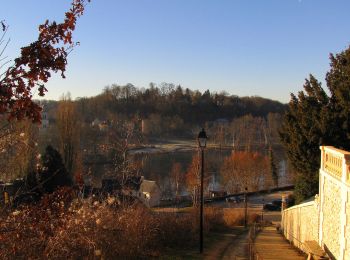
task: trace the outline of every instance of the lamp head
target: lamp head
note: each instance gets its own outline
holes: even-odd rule
[[[198,144],[200,148],[205,148],[206,146],[207,136],[205,131],[203,127],[202,130],[199,132],[198,136],[197,140],[198,138]]]

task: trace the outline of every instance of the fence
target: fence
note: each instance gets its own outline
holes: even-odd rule
[[[252,260],[261,260],[263,259],[261,255],[257,252],[256,247],[254,243],[257,235],[263,228],[263,224],[258,223],[254,223],[250,228],[249,230],[248,243],[248,247],[249,259]]]

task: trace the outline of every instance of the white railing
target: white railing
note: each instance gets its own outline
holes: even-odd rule
[[[318,216],[317,199],[312,201],[303,203],[286,209],[282,211],[282,218],[281,225],[283,233],[286,239],[290,241],[294,246],[304,251],[306,250],[305,241],[312,240],[318,241],[318,235],[319,223]]]
[[[350,184],[350,152],[338,149],[332,146],[322,146],[320,147],[321,153],[321,164],[320,168],[335,178],[345,183]]]

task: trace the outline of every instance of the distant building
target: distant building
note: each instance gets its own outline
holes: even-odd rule
[[[227,196],[227,192],[224,190],[210,190],[209,193],[209,197],[212,198],[218,198]]]
[[[229,124],[229,120],[225,118],[218,118],[220,119],[216,119],[214,122],[214,124],[218,124],[227,125]]]
[[[106,120],[102,121],[97,118],[91,122],[91,127],[99,127],[97,128],[101,131],[105,131],[110,127],[111,123],[110,121]]]
[[[49,126],[49,122],[48,113],[45,105],[42,106],[41,119],[42,117],[41,123],[40,130],[46,130]]]
[[[93,127],[97,126],[102,122],[97,118],[91,122],[91,126]]]
[[[122,194],[126,196],[132,197],[140,201],[148,207],[152,207],[160,205],[161,192],[160,188],[155,181],[145,180],[143,176],[130,176],[122,185],[116,178],[104,179],[102,180],[102,184],[101,191],[105,193],[112,194]]]

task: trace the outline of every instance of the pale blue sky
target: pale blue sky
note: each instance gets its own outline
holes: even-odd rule
[[[305,78],[311,73],[323,81],[329,66],[329,53],[339,52],[350,45],[350,0],[344,0],[106,0],[92,0],[78,24],[74,39],[82,43],[69,57],[66,80],[56,76],[46,85],[49,91],[47,98],[58,99],[61,94],[70,91],[73,97],[97,95],[106,85],[131,83],[140,87],[147,87],[150,82],[160,83],[165,82],[178,84],[193,89],[216,91],[222,90],[241,96],[249,96],[256,95],[287,102],[291,93],[301,90]],[[1,2],[0,20],[5,19],[10,26],[9,35],[12,42],[5,53],[14,59],[21,48],[37,38],[37,26],[47,19],[61,21],[69,4],[70,0],[12,0]]]

